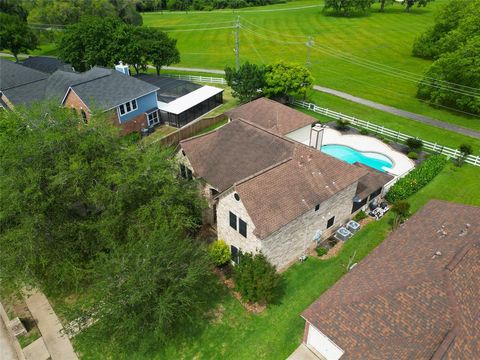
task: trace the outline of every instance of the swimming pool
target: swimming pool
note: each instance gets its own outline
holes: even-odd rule
[[[341,145],[336,145],[333,144],[329,145],[325,145],[321,147],[321,151],[327,154],[335,157],[348,163],[352,164],[356,161],[380,171],[385,172],[384,168],[392,168],[393,164],[391,160],[386,156],[379,153],[373,152],[361,152],[347,146]]]

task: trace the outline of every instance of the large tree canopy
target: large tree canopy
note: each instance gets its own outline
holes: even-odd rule
[[[148,63],[152,63],[157,69],[157,74],[162,66],[172,64],[180,61],[179,53],[176,47],[176,40],[171,38],[165,33],[155,28],[139,27],[122,23],[118,18],[110,17],[105,18],[91,17],[83,17],[80,22],[70,26],[61,34],[58,47],[59,56],[66,62],[72,64],[77,71],[84,71],[95,65],[111,67],[120,60],[132,65],[138,73],[141,69],[146,69]]]
[[[413,55],[435,60],[418,86],[417,96],[438,105],[451,107],[476,114],[480,113],[479,101],[480,97],[480,77],[478,71],[480,67],[480,16],[480,0],[453,0],[445,5],[435,20],[435,24],[416,40],[413,47]]]
[[[6,13],[0,13],[0,49],[10,50],[18,63],[18,55],[21,53],[26,53],[37,48],[38,42],[38,38],[24,20],[20,16]]]
[[[39,105],[30,110],[20,109],[14,112],[0,112],[0,201],[2,205],[0,212],[0,279],[12,283],[27,282],[37,284],[55,291],[73,289],[83,282],[91,280],[95,261],[100,254],[105,255],[133,240],[130,227],[145,224],[144,233],[156,230],[153,223],[145,223],[143,210],[152,204],[156,204],[155,213],[149,213],[155,220],[160,219],[185,236],[199,225],[201,204],[195,186],[176,177],[177,171],[165,152],[155,148],[143,149],[137,146],[127,146],[106,119],[95,114],[87,125],[68,109],[64,109],[52,104],[46,108]]]
[[[265,83],[264,92],[268,97],[279,98],[287,96],[305,96],[308,89],[310,89],[312,85],[313,79],[309,70],[304,66],[296,64],[291,64],[283,62],[280,62],[275,64],[267,66],[267,70],[265,76]]]

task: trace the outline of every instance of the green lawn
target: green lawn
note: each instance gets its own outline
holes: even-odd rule
[[[467,143],[473,147],[475,154],[480,154],[480,139],[470,137],[450,131],[417,122],[416,121],[401,117],[348,101],[335,96],[318,92],[312,91],[309,95],[309,100],[321,107],[340,112],[375,124],[384,126],[392,130],[433,142],[456,149],[462,144]],[[301,111],[318,118],[323,122],[329,122],[334,120],[307,110],[298,108]]]
[[[173,338],[165,349],[152,353],[144,352],[121,354],[118,348],[97,338],[94,327],[75,339],[75,348],[83,355],[82,359],[239,359],[284,359],[297,347],[301,340],[303,329],[303,320],[298,315],[346,272],[346,268],[351,256],[356,252],[354,262],[361,260],[386,237],[390,228],[389,222],[391,214],[380,221],[370,223],[346,243],[338,257],[324,261],[311,258],[302,264],[296,264],[284,273],[284,294],[279,303],[271,305],[264,313],[257,315],[248,314],[237,301],[228,295],[221,300],[223,314],[220,320],[204,325],[203,331],[195,336]],[[472,166],[466,166],[459,168],[449,164],[430,184],[409,199],[414,213],[429,200],[433,198],[480,206],[480,188],[478,184],[480,169]],[[149,340],[148,334],[139,334],[139,339]]]
[[[180,13],[143,13],[144,25],[160,27],[177,39],[182,61],[178,66],[223,69],[226,65],[233,66],[235,61],[234,48],[234,29],[230,28],[237,16],[241,16],[240,45],[240,60],[267,64],[277,60],[284,60],[305,63],[307,58],[306,36],[312,36],[316,46],[312,51],[312,70],[317,84],[344,91],[355,95],[470,128],[480,130],[480,119],[444,109],[436,109],[425,103],[415,99],[416,85],[406,77],[419,77],[428,67],[431,62],[410,56],[413,39],[432,24],[434,15],[447,0],[438,0],[429,4],[426,8],[413,8],[410,13],[404,13],[399,6],[388,7],[384,14],[378,14],[376,5],[369,16],[348,18],[325,15],[318,6],[321,2],[310,0],[277,5],[269,7],[247,9],[240,11],[223,11]],[[312,8],[292,9],[304,5],[318,5]],[[289,9],[288,11],[273,11]]]

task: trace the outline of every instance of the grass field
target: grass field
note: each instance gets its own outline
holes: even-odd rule
[[[271,305],[266,311],[259,315],[248,314],[235,299],[228,295],[221,299],[221,307],[216,311],[221,314],[220,319],[204,325],[201,332],[191,336],[172,338],[165,349],[151,352],[122,353],[117,347],[97,337],[94,327],[74,339],[75,348],[82,354],[82,359],[201,359],[285,359],[300,343],[303,332],[303,320],[298,315],[346,272],[346,267],[351,256],[356,252],[354,260],[359,261],[384,240],[390,229],[391,214],[379,221],[370,223],[346,243],[338,257],[324,261],[311,258],[302,264],[296,264],[284,273],[284,294],[279,303]],[[430,184],[409,199],[414,213],[429,200],[433,198],[480,206],[480,188],[477,184],[480,169],[470,166],[458,168],[449,164]],[[148,334],[139,334],[139,338],[146,342],[152,341]]]
[[[330,16],[323,14],[318,0],[292,2],[275,6],[234,11],[193,12],[189,13],[143,13],[144,25],[159,27],[177,39],[182,61],[178,66],[223,69],[226,65],[233,66],[235,62],[234,48],[235,40],[233,24],[238,15],[242,26],[240,33],[240,60],[260,63],[270,63],[279,59],[306,64],[307,58],[306,38],[311,35],[315,43],[311,53],[312,70],[317,84],[344,91],[355,95],[466,127],[480,130],[480,118],[436,108],[415,98],[416,85],[412,78],[419,78],[431,62],[410,56],[413,39],[433,23],[434,14],[446,0],[438,0],[423,8],[415,8],[409,13],[404,13],[401,6],[388,7],[384,14],[379,14],[375,5],[370,15],[350,18]]]

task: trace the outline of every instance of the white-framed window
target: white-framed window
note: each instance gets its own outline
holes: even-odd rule
[[[146,114],[147,118],[148,126],[152,126],[158,124],[160,121],[160,117],[157,110],[154,111]]]
[[[129,113],[137,109],[137,102],[135,99],[120,105],[119,108],[120,115],[124,115]]]

